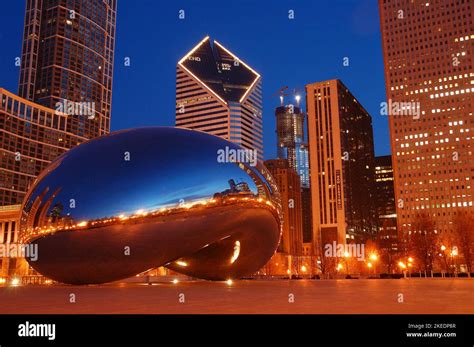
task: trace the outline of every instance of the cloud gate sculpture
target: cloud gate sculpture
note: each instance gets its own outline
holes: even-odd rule
[[[27,259],[31,266],[40,273],[59,282],[74,284],[92,284],[109,282],[126,278],[160,266],[194,277],[212,280],[223,280],[242,277],[258,270],[268,261],[277,248],[281,231],[281,209],[279,195],[273,179],[261,162],[252,159],[249,151],[216,136],[185,129],[169,127],[148,127],[120,131],[91,140],[72,149],[53,162],[35,181],[24,200],[20,220],[20,243],[38,245],[38,260]]]

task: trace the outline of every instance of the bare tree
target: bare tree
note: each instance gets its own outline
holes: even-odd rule
[[[422,268],[426,272],[432,271],[433,267],[434,258],[436,254],[438,241],[438,236],[436,232],[435,225],[431,218],[425,214],[420,214],[415,217],[414,223],[412,225],[412,230],[408,237],[408,246],[409,252],[418,260],[421,270]]]
[[[386,267],[387,273],[392,273],[392,271],[395,267],[396,261],[400,254],[400,242],[397,234],[392,231],[392,228],[397,225],[388,220],[385,220],[382,226],[381,230],[378,234],[376,240],[377,247],[380,252],[380,258],[381,265]]]
[[[455,239],[457,244],[466,264],[467,270],[470,275],[472,268],[472,264],[474,256],[474,219],[473,217],[459,211],[456,215],[453,220],[454,232]]]
[[[317,263],[320,271],[323,278],[329,277],[330,275],[334,274],[337,266],[337,258],[334,256],[330,257],[326,256],[324,246],[321,241],[316,241],[314,244],[315,255],[319,262]]]
[[[439,257],[437,257],[438,262],[440,265],[441,270],[446,272],[450,272],[450,269],[453,269],[453,261],[452,256],[450,256],[451,250],[452,252],[453,247],[456,243],[454,237],[452,233],[445,233],[440,233],[439,246],[438,244],[439,250]]]

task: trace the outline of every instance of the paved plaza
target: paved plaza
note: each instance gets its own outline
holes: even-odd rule
[[[89,286],[72,286],[60,285],[0,287],[0,313],[107,313],[118,314],[147,313],[151,314],[166,313],[313,313],[323,314],[340,313],[362,314],[367,313],[424,313],[429,314],[474,313],[474,279],[413,279],[381,280],[360,279],[356,280],[259,280],[234,281],[234,283],[197,281],[175,283],[137,284],[116,284]],[[71,298],[75,299],[75,303],[70,302]]]

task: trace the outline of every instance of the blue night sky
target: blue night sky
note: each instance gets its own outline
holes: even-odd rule
[[[112,114],[112,130],[141,126],[160,125],[173,126],[175,103],[175,71],[177,61],[206,35],[216,39],[260,73],[263,78],[265,159],[276,157],[276,147],[274,108],[279,105],[278,95],[272,96],[282,86],[299,89],[303,93],[305,84],[335,78],[340,78],[373,117],[376,155],[390,154],[388,120],[379,114],[380,104],[386,98],[377,0],[306,0],[238,1],[180,0],[168,1],[146,0],[118,0],[118,8]],[[16,93],[19,68],[14,65],[15,57],[20,56],[25,0],[3,1],[0,17],[0,86]],[[178,14],[180,9],[185,10],[185,20],[179,20]],[[293,20],[288,19],[288,12],[291,8],[296,14]],[[131,67],[124,66],[124,57],[130,57]],[[349,57],[349,67],[343,67],[343,57]]]

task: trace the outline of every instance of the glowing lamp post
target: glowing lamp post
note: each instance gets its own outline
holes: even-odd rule
[[[410,271],[413,265],[414,259],[412,257],[408,257],[408,269],[409,273],[408,271],[410,278],[411,276],[411,271]]]
[[[346,274],[349,275],[348,263],[348,259],[350,256],[350,254],[346,251],[345,250],[344,254],[346,269]]]
[[[455,277],[457,276],[457,262],[458,250],[456,246],[453,246],[450,255],[451,253],[452,264],[454,265],[454,269]]]
[[[399,261],[398,265],[400,268],[405,277],[406,277],[406,270],[407,266],[406,265],[403,261]]]
[[[377,271],[376,270],[376,263],[378,259],[378,257],[376,253],[372,253],[369,257],[371,261],[369,268],[372,268],[372,264],[373,262],[374,274],[375,275]]]

